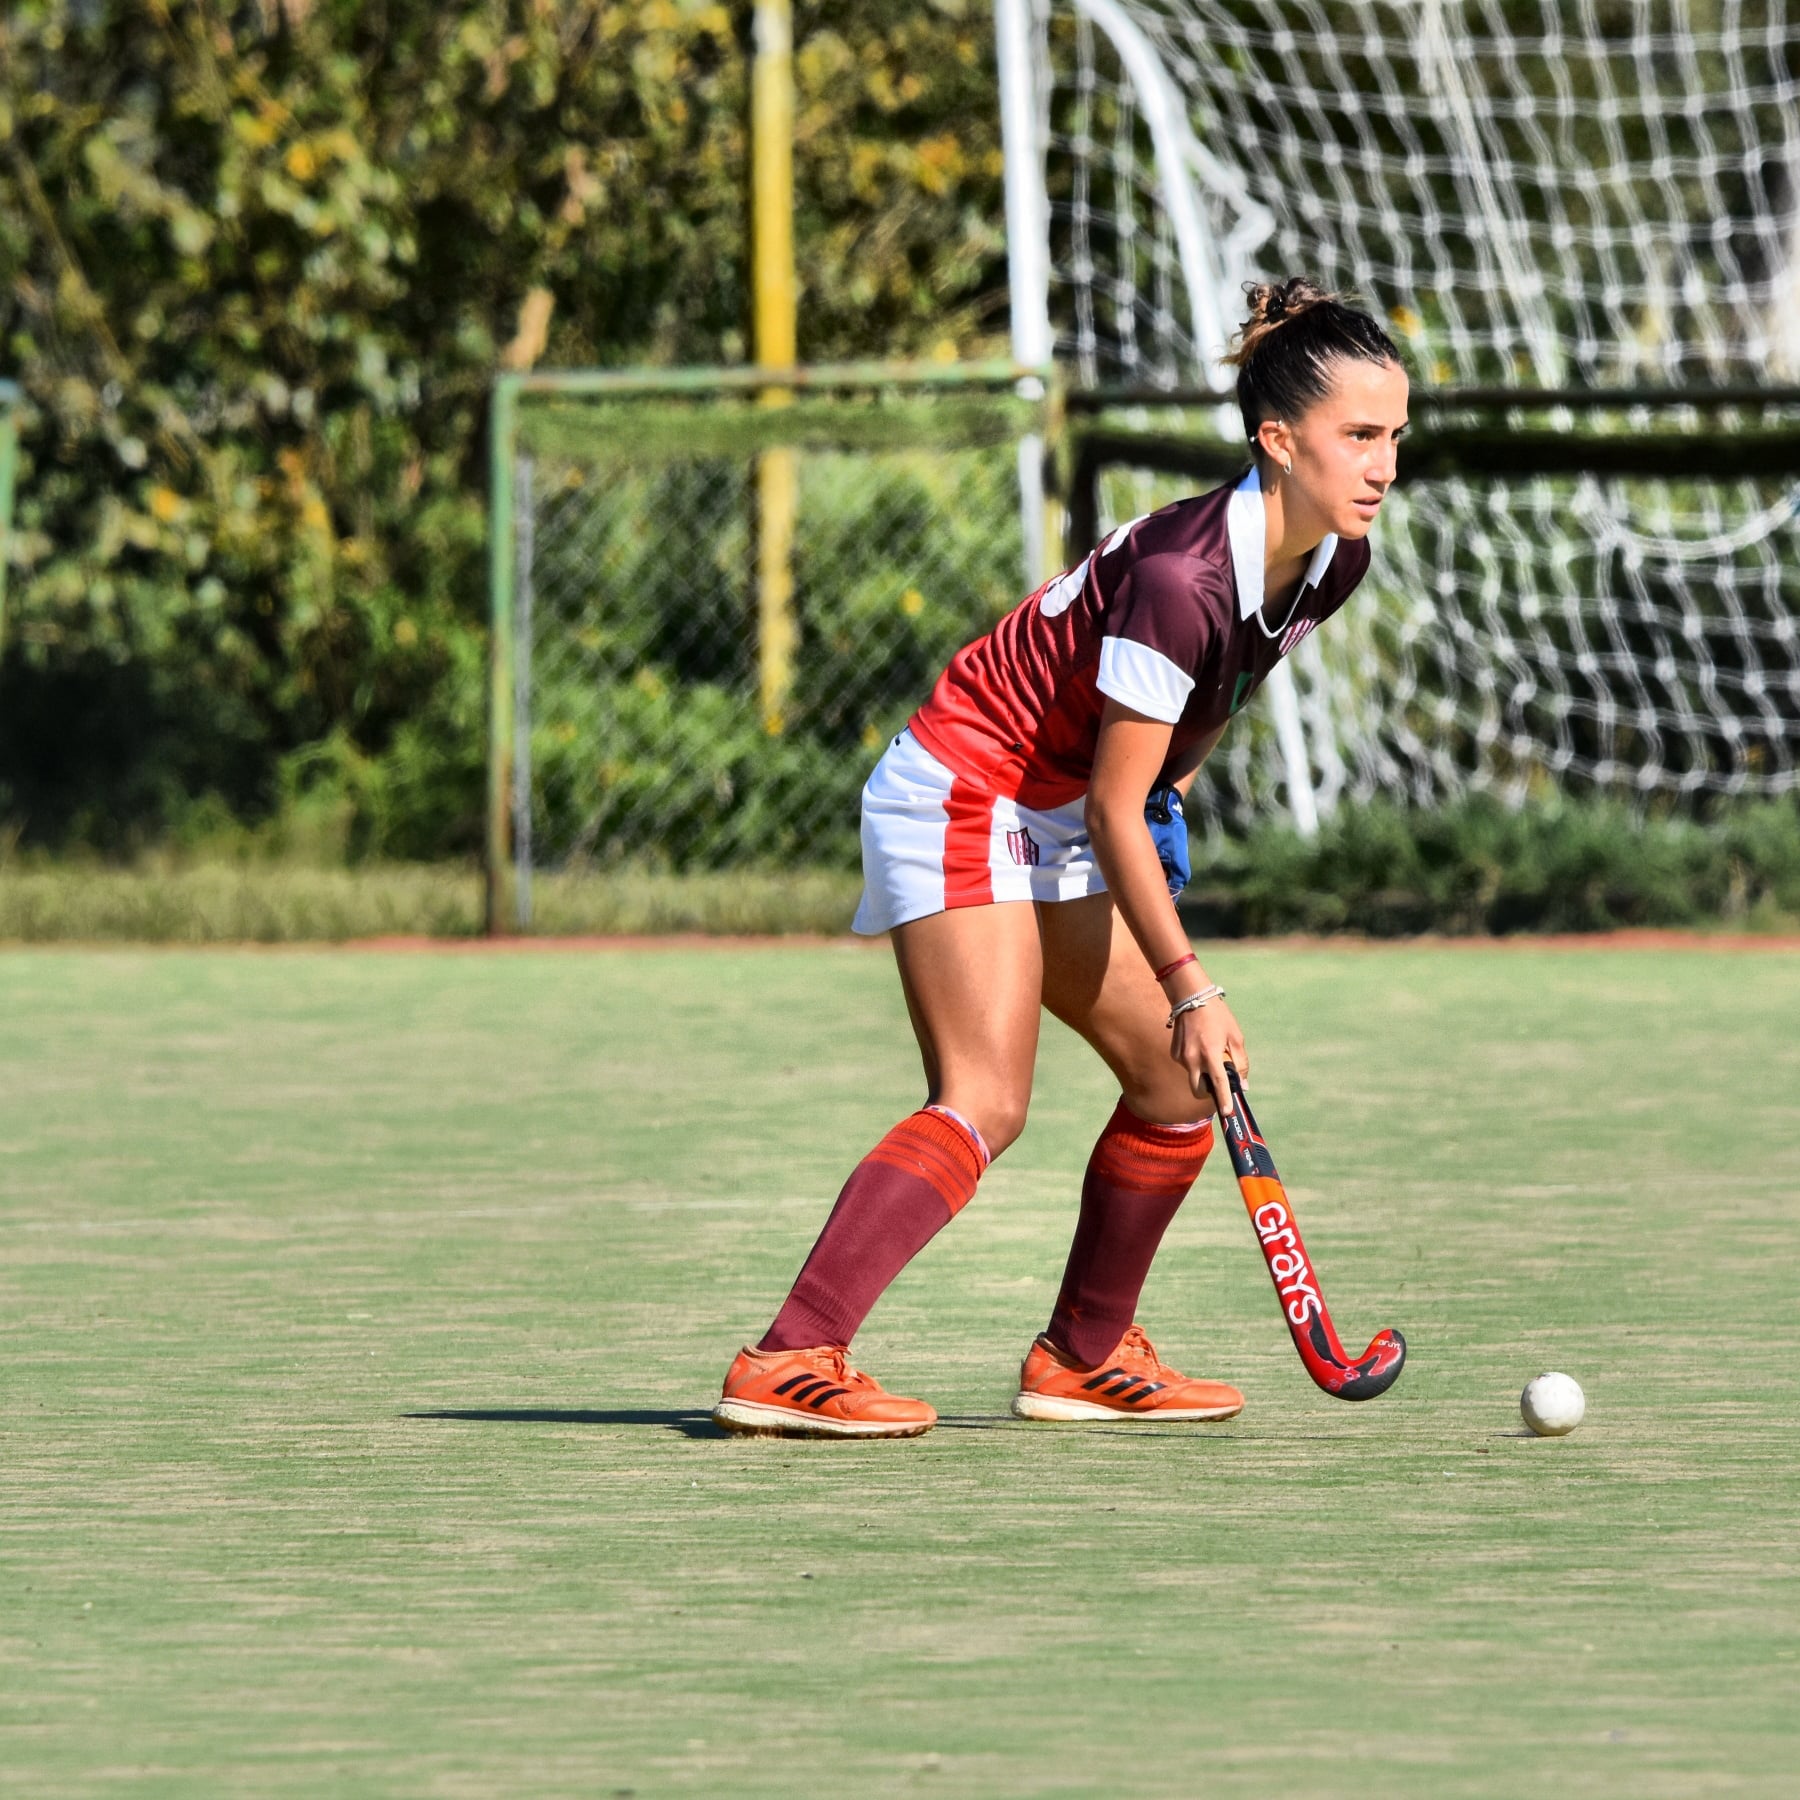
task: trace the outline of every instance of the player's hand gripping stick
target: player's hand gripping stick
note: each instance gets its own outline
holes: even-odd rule
[[[1386,1329],[1377,1334],[1361,1357],[1352,1362],[1339,1341],[1276,1166],[1249,1107],[1236,1067],[1227,1062],[1226,1069],[1234,1111],[1218,1120],[1241,1191],[1300,1359],[1315,1383],[1326,1392],[1350,1401],[1368,1400],[1385,1392],[1400,1375],[1405,1360],[1405,1342],[1398,1330]]]

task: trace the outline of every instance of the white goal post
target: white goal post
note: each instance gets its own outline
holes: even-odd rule
[[[1510,435],[1609,440],[1610,460],[1439,465],[1433,478],[1407,482],[1381,525],[1376,567],[1351,628],[1309,638],[1285,683],[1272,685],[1269,724],[1232,747],[1214,808],[1285,806],[1304,831],[1339,798],[1386,794],[1428,804],[1474,788],[1519,801],[1552,788],[1589,787],[1644,799],[1790,793],[1800,782],[1800,637],[1800,0],[995,0],[1007,171],[1009,248],[1018,360],[1039,362],[1048,344],[1077,387],[1113,395],[1112,421],[1228,443],[1242,435],[1233,410],[1210,399],[1246,281],[1304,272],[1369,304],[1401,343],[1415,378],[1415,418]],[[1120,459],[1102,489],[1103,523],[1181,489]],[[1725,474],[1711,447],[1727,439],[1766,447]],[[1648,446],[1640,466],[1616,452],[1626,439]],[[1671,434],[1692,446],[1671,464]]]

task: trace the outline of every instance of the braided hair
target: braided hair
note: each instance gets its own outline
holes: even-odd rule
[[[1223,361],[1237,368],[1236,391],[1247,436],[1253,445],[1265,420],[1296,420],[1332,390],[1334,362],[1345,358],[1377,364],[1402,364],[1398,347],[1373,317],[1301,276],[1277,283],[1244,285],[1250,312]]]

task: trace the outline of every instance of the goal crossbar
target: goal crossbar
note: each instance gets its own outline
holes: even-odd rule
[[[1435,399],[1426,421],[1409,431],[1398,465],[1397,487],[1462,475],[1477,480],[1511,481],[1543,476],[1725,480],[1790,474],[1800,481],[1800,421],[1707,433],[1685,431],[1593,433],[1523,428],[1496,430],[1492,424],[1446,422],[1462,407],[1453,402],[1438,406]],[[1101,425],[1072,426],[1067,437],[1068,537],[1071,555],[1085,554],[1103,535],[1098,484],[1106,468],[1122,466],[1206,482],[1222,481],[1243,470],[1250,459],[1247,448],[1212,434]],[[1069,411],[1087,411],[1087,395],[1069,395]]]

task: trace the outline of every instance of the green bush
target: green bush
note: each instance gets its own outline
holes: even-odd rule
[[[858,854],[859,793],[869,763],[806,734],[769,736],[753,703],[708,684],[675,685],[645,669],[634,680],[598,686],[569,685],[558,691],[555,715],[536,722],[533,734],[534,782],[551,799],[551,824],[576,865],[619,862],[619,846],[644,846],[633,859],[641,865],[680,871],[732,865],[855,868]],[[594,762],[595,743],[604,744],[603,760]]]
[[[734,362],[745,357],[747,8],[705,3],[493,0],[226,0],[201,8],[96,0],[17,0],[0,26],[0,372],[18,374],[28,394],[7,635],[0,662],[0,826],[32,842],[126,853],[228,816],[250,822],[329,786],[348,807],[350,852],[444,856],[479,842],[484,641],[485,396],[498,366]],[[796,18],[803,357],[1003,349],[1005,284],[989,13],[972,0],[801,0]]]
[[[1387,936],[1426,931],[1471,935],[1800,920],[1800,798],[1720,805],[1706,821],[1638,814],[1613,801],[1556,799],[1513,812],[1487,797],[1474,796],[1435,811],[1409,810],[1383,802],[1341,810],[1309,843],[1281,824],[1263,824],[1245,837],[1195,844],[1195,879],[1183,901],[1184,915],[1198,932],[1231,935],[1347,931]]]

